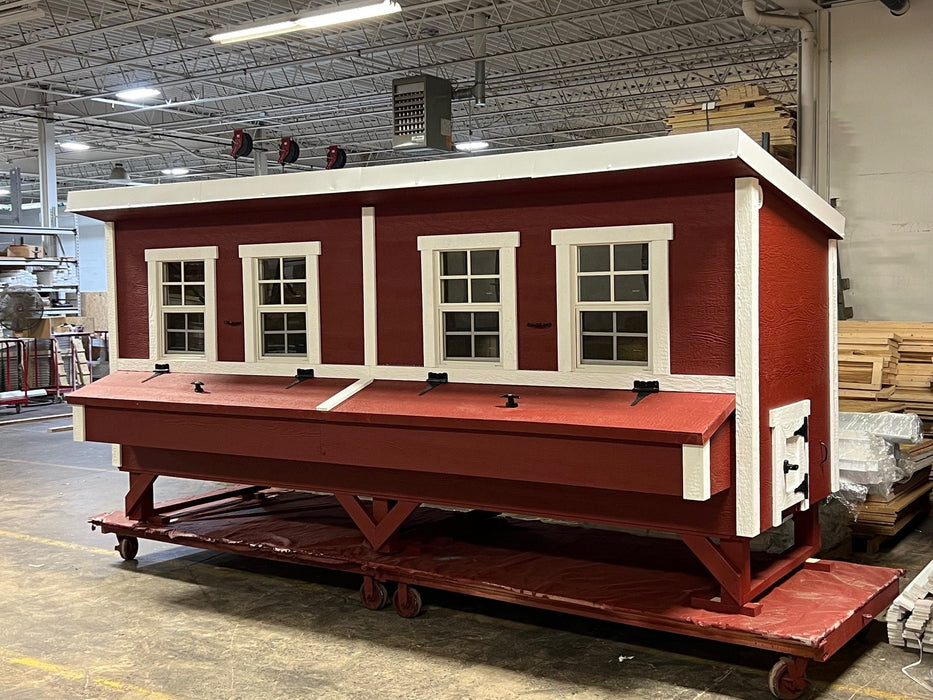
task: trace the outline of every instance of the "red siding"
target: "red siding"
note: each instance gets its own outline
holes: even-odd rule
[[[359,208],[345,208],[332,211],[307,205],[287,211],[271,210],[265,213],[238,214],[230,202],[230,214],[167,219],[151,213],[144,218],[116,224],[116,244],[120,356],[128,358],[148,358],[147,270],[143,255],[145,249],[218,245],[217,280],[218,356],[221,361],[244,361],[243,326],[224,322],[243,322],[242,268],[238,253],[238,244],[321,240],[320,290],[321,298],[322,358],[325,363],[344,364],[363,364],[361,229]]]
[[[836,310],[829,308],[827,269],[828,246],[826,236],[772,189],[765,189],[764,206],[760,211],[760,385],[762,527],[771,528],[771,447],[768,414],[770,409],[805,399],[811,400],[810,435],[810,502],[814,503],[830,494],[829,462],[821,466],[822,449],[819,442],[829,444],[830,396],[828,314]]]

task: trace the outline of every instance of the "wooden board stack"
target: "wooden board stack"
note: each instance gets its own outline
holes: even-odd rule
[[[889,644],[916,649],[922,648],[927,652],[933,652],[933,598],[933,562],[929,563],[921,572],[905,589],[889,608],[886,615]]]
[[[840,398],[848,400],[888,400],[903,404],[906,412],[918,414],[926,423],[926,431],[930,432],[933,422],[933,323],[906,323],[882,321],[844,321],[839,323],[839,360]],[[865,407],[859,411],[871,411]]]
[[[739,127],[760,144],[763,132],[769,132],[772,153],[793,157],[796,152],[795,115],[780,101],[770,97],[765,87],[752,85],[739,85],[720,88],[717,92],[717,100],[713,103],[678,104],[673,107],[666,121],[673,135]]]

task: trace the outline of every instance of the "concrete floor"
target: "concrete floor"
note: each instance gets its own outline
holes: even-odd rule
[[[89,531],[87,516],[122,506],[127,477],[111,467],[108,445],[72,443],[70,432],[48,433],[48,428],[71,423],[60,420],[0,426],[0,697],[9,700],[80,698],[564,698],[768,698],[767,675],[775,654],[423,589],[427,611],[416,620],[401,619],[390,609],[371,613],[357,603],[358,577],[143,541],[138,562],[123,562],[112,549],[115,537]],[[811,664],[812,697],[846,700],[861,698],[897,700],[930,696],[900,673],[917,655],[886,645],[883,624],[877,621],[827,664]],[[907,568],[911,577],[933,557],[933,522],[927,521],[874,562]],[[202,491],[205,484],[166,479],[157,484],[157,500]],[[56,406],[25,410],[20,418],[69,409]],[[16,418],[11,411],[0,409],[0,420]],[[925,662],[919,673],[929,675],[933,663]]]

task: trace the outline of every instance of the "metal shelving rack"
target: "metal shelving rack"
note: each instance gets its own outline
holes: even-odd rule
[[[68,316],[79,316],[81,312],[78,257],[79,253],[79,239],[76,228],[53,228],[18,226],[0,226],[0,248],[5,248],[6,243],[14,244],[29,239],[29,245],[41,244],[46,252],[50,251],[56,253],[42,258],[15,258],[0,256],[0,269],[18,268],[25,269],[33,268],[37,270],[55,268],[68,267],[73,273],[73,281],[59,284],[40,284],[35,288],[43,297],[49,300],[45,313],[45,317]],[[65,251],[61,238],[63,236],[73,237],[74,247],[73,256],[64,255]],[[6,286],[0,282],[0,291]],[[10,241],[2,242],[9,235]]]

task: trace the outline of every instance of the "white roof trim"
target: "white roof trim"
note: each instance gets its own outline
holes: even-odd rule
[[[737,159],[742,160],[762,178],[781,191],[842,238],[845,218],[739,129],[709,132],[489,156],[453,158],[435,161],[252,177],[172,183],[142,187],[88,190],[69,193],[68,210],[92,215],[96,211],[153,207],[227,201],[360,192],[559,176],[639,169]]]

